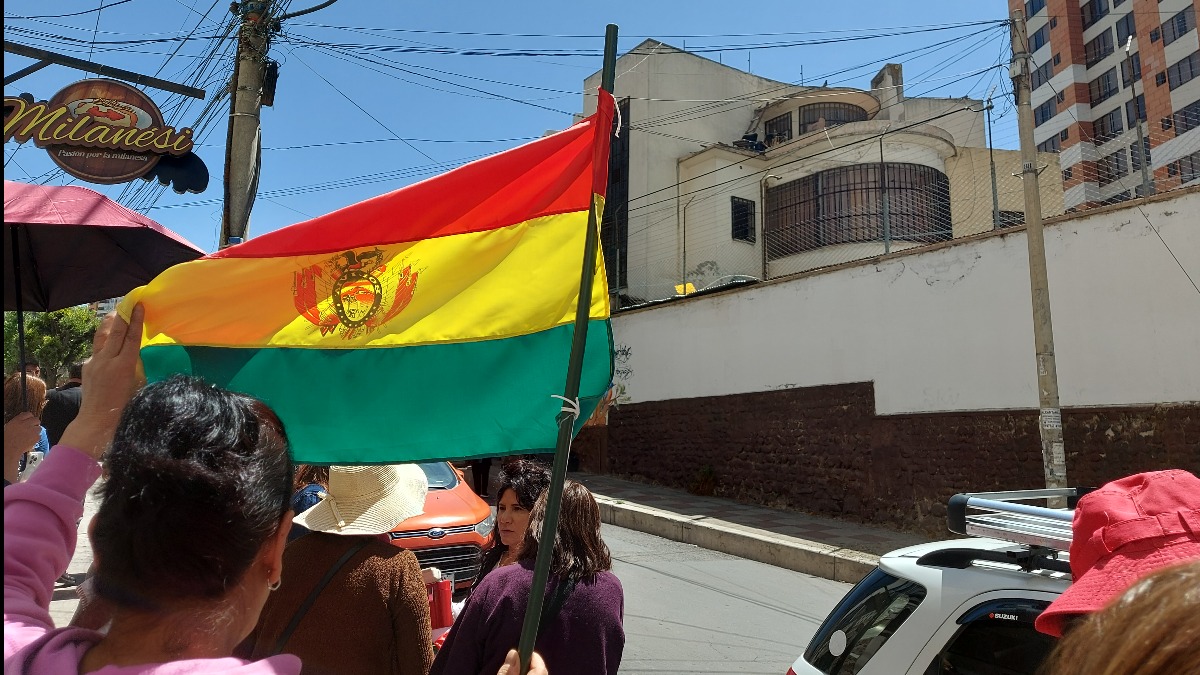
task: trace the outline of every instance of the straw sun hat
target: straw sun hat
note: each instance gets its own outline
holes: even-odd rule
[[[376,535],[389,532],[401,521],[423,513],[428,487],[427,476],[417,464],[398,464],[367,466],[330,466],[329,489],[320,493],[321,502],[293,518],[294,522],[313,531],[347,535]]]

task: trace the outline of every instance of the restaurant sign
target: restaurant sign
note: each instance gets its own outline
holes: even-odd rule
[[[118,81],[107,79],[86,79],[67,86],[47,101],[35,102],[31,95],[5,96],[4,141],[15,140],[20,143],[32,140],[37,147],[45,149],[56,164],[69,174],[84,181],[102,184],[122,183],[141,177],[149,178],[160,161],[175,165],[171,171],[158,171],[161,183],[175,182],[176,192],[200,192],[208,185],[208,171],[193,153],[193,129],[167,126],[159,109],[142,91]]]

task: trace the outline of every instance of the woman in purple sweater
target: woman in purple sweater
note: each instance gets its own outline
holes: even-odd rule
[[[545,593],[546,610],[535,646],[551,672],[578,675],[614,675],[618,671],[624,646],[622,585],[611,571],[611,556],[601,537],[599,507],[585,486],[569,480],[564,484],[560,519],[553,544],[553,557]],[[518,563],[493,570],[473,591],[442,649],[438,652],[429,675],[473,675],[494,670],[503,662],[507,651],[517,646],[533,580],[533,571],[545,514],[546,495],[544,491],[533,507]]]

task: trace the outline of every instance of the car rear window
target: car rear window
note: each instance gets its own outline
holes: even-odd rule
[[[456,474],[449,464],[445,462],[430,462],[428,463],[421,463],[420,466],[426,475],[429,489],[449,489],[455,487],[458,481]]]
[[[860,581],[839,603],[820,627],[804,653],[805,660],[827,675],[838,675],[858,673],[916,608],[926,595],[926,589],[918,583],[890,575],[877,568]]]

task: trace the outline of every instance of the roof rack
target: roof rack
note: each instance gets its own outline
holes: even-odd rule
[[[1074,507],[1079,497],[1089,492],[1091,488],[1055,488],[1047,489],[994,492],[962,493],[952,496],[948,506],[948,527],[953,532],[966,535],[992,538],[1060,551],[1068,551],[1071,543],[1071,525]],[[1037,500],[1060,499],[1066,497],[1067,509],[1034,506],[1019,502]]]

